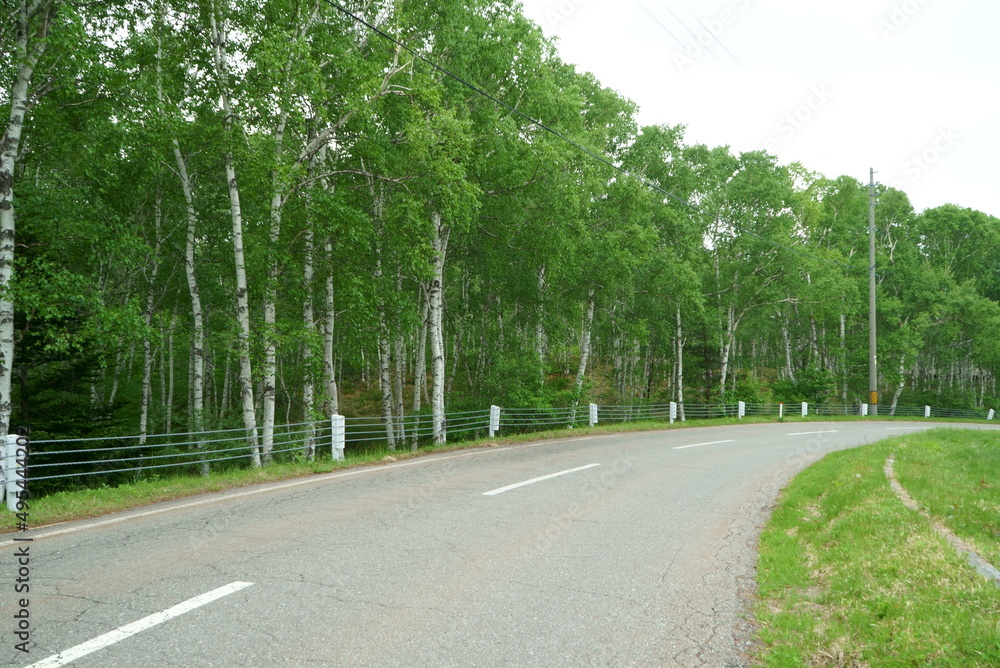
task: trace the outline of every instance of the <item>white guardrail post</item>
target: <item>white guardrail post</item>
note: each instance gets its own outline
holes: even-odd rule
[[[867,417],[869,413],[869,405],[867,404],[861,404],[861,416],[863,417]]]
[[[346,440],[346,417],[339,415],[333,415],[331,419],[331,424],[332,456],[334,460],[341,461],[345,459],[344,451]]]
[[[598,423],[598,405],[591,403],[589,406],[589,418],[588,423],[589,427],[595,427]]]
[[[499,430],[500,426],[500,415],[501,409],[499,406],[491,405],[490,410],[488,433],[489,438],[495,438],[496,434]]]
[[[801,407],[801,413],[802,417],[807,417],[808,415],[808,403],[806,402],[802,402]]]
[[[675,402],[670,402],[670,414],[669,418],[670,420],[670,424],[672,424],[676,421],[678,414],[678,404]]]
[[[924,417],[926,418],[930,418],[931,416],[931,406],[925,406],[924,411]]]
[[[11,436],[8,436],[0,442],[0,495],[6,494],[7,490],[7,480],[14,477],[13,462],[9,463],[8,456],[8,445],[11,441]]]
[[[746,415],[746,403],[741,400],[738,404],[738,418],[743,419]]]
[[[779,402],[779,420],[783,419],[783,415],[784,411],[783,402]]]
[[[994,420],[995,416],[995,410],[991,408],[988,414],[987,420],[991,421]]]

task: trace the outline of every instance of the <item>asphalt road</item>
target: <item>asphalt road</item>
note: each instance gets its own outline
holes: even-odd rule
[[[452,453],[148,507],[102,520],[67,524],[30,531],[33,542],[13,544],[0,535],[0,665],[101,667],[174,666],[749,666],[757,537],[778,492],[790,477],[825,453],[934,425],[926,423],[801,423],[702,428],[570,439]],[[29,610],[30,655],[16,650],[17,613]],[[30,593],[15,594],[19,552],[29,550]],[[74,648],[70,664],[47,658]]]

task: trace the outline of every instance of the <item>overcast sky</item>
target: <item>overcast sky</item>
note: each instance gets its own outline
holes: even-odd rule
[[[796,161],[830,178],[846,174],[866,183],[873,166],[877,181],[905,190],[917,210],[952,203],[1000,216],[1000,171],[996,158],[1000,143],[1000,6],[997,0],[617,0],[522,0],[525,14],[557,40],[562,59],[596,75],[599,81],[640,105],[640,124],[687,125],[687,142],[730,146],[733,152],[766,149],[786,164]]]

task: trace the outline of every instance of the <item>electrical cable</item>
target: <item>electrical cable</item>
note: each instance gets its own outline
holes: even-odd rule
[[[654,14],[638,0],[634,0],[635,4],[639,6],[644,11],[666,32],[673,38],[685,53],[688,53],[688,47]],[[717,55],[709,49],[706,44],[706,50],[718,61],[720,65],[724,65]],[[693,32],[685,25],[681,22],[683,27],[697,39]],[[675,20],[678,17],[674,16]]]
[[[659,4],[689,33],[694,40],[696,45],[700,44],[720,65],[724,65],[723,61],[719,58],[711,48],[699,38],[697,34],[692,31],[683,20],[679,17],[661,0],[659,0]],[[654,16],[650,10],[640,4],[641,7],[659,24],[666,29],[660,21]],[[688,48],[682,44],[683,50],[690,56],[692,56]],[[708,35],[712,36],[710,30]],[[635,0],[638,5],[639,0]]]
[[[714,37],[716,42],[730,55],[737,64],[742,66],[742,64],[739,60],[725,45],[721,40],[719,36],[714,34],[714,33],[682,0],[678,0],[683,8],[695,18],[705,31]],[[662,5],[664,0],[659,0]]]

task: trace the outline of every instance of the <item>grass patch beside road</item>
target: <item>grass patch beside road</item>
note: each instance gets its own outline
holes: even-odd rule
[[[980,556],[1000,568],[1000,435],[988,432],[940,430],[930,434],[915,435],[909,439],[911,445],[897,452],[895,471],[899,482],[931,517],[944,524],[962,539],[973,545]]]
[[[897,476],[913,497],[952,530],[988,554],[987,546],[997,547],[996,481],[1000,480],[1000,435],[982,432],[939,430],[900,437],[870,446],[833,453],[802,473],[786,488],[762,537],[758,568],[761,659],[764,666],[1000,666],[1000,589],[977,573],[934,530],[928,519],[904,507],[891,489],[883,471],[886,459],[895,452]]]

